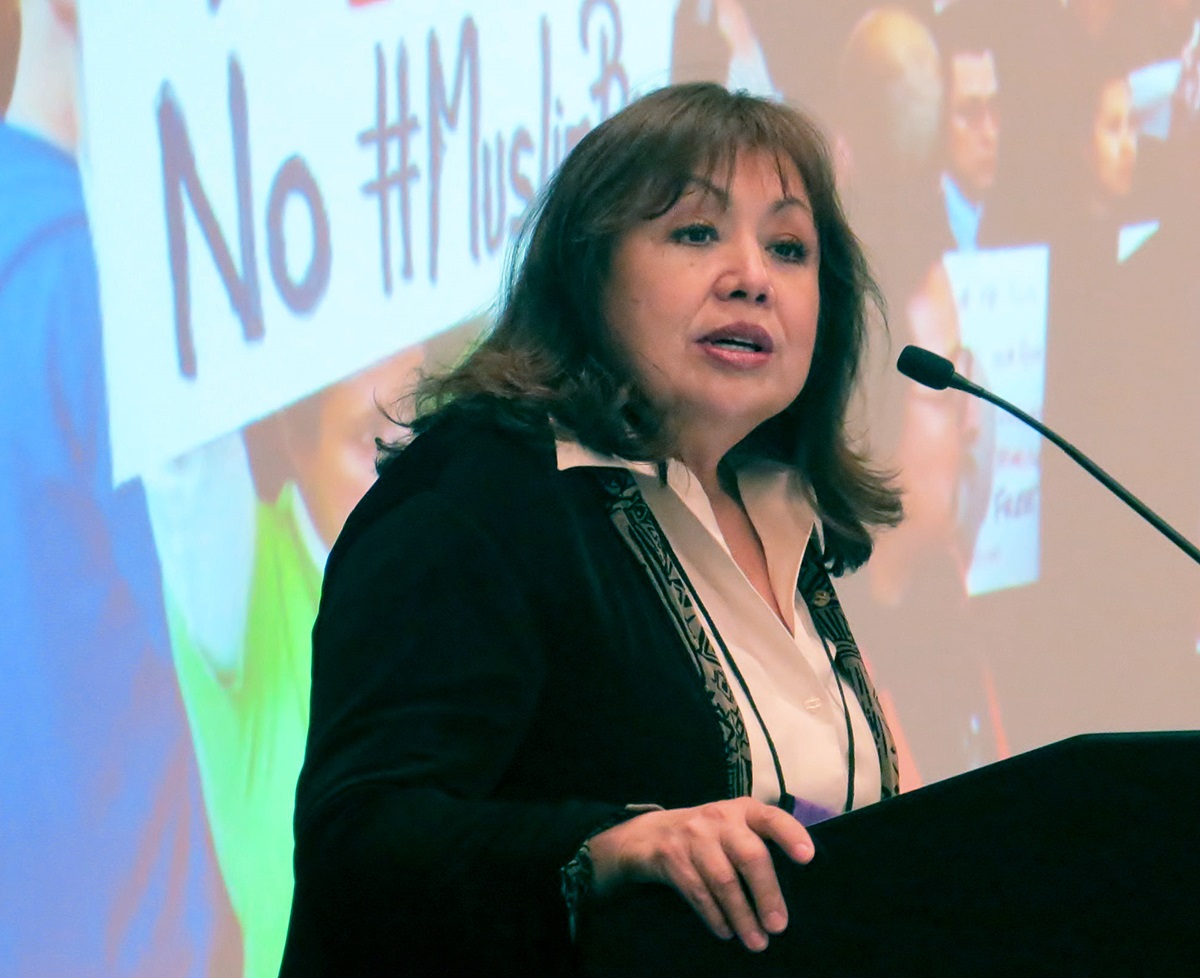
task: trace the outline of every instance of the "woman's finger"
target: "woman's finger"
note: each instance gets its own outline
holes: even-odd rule
[[[696,867],[724,916],[743,944],[752,951],[761,951],[767,946],[768,938],[747,895],[738,869],[730,859],[723,844],[714,843],[695,848],[693,857]]]
[[[726,855],[741,879],[755,913],[758,926],[767,934],[781,933],[787,925],[787,910],[770,852],[762,839],[751,831],[747,830],[727,837],[725,844]]]
[[[750,807],[746,813],[746,823],[756,834],[777,844],[796,862],[807,863],[813,858],[815,848],[807,829],[792,815],[779,808],[759,803]]]
[[[674,887],[717,937],[727,941],[733,937],[734,931],[703,878],[689,861],[679,872],[670,874],[667,881]]]

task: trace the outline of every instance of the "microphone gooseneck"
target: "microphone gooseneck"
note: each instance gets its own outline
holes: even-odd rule
[[[1159,516],[1088,457],[1043,423],[1001,397],[975,384],[955,371],[952,362],[926,349],[910,345],[904,348],[897,362],[897,369],[912,380],[936,390],[942,390],[948,387],[962,391],[992,403],[1032,428],[1058,447],[1200,565],[1200,549]]]

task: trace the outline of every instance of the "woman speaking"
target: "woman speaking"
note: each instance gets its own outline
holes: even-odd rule
[[[895,749],[829,580],[870,556],[872,529],[899,520],[898,495],[854,448],[845,423],[877,291],[837,198],[828,152],[815,127],[791,108],[709,84],[667,87],[639,100],[589,133],[569,155],[528,221],[494,330],[455,371],[423,382],[412,442],[383,451],[379,479],[349,519],[329,559],[314,640],[311,726],[296,807],[296,886],[284,973],[575,974],[590,911],[632,886],[669,885],[716,935],[758,952],[789,925],[777,871],[813,858],[806,825],[896,792]]]

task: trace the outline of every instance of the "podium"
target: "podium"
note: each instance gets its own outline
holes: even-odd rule
[[[714,937],[682,899],[666,886],[641,886],[592,906],[580,921],[579,945],[586,974],[595,978],[650,976],[869,975],[1164,975],[1200,973],[1200,731],[1085,735],[1065,740],[905,794],[811,827],[817,854],[808,866],[797,866],[776,850],[776,865],[789,910],[789,928],[759,955]]]

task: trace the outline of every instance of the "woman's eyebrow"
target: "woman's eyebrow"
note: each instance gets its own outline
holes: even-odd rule
[[[799,207],[811,217],[813,217],[813,212],[811,204],[806,197],[798,197],[786,194],[772,206],[772,210],[777,213],[793,207]]]
[[[722,209],[728,209],[731,202],[731,196],[728,190],[703,177],[693,176],[688,179],[679,198],[680,202],[693,195],[713,197]],[[773,204],[772,211],[777,213],[793,207],[799,207],[811,217],[813,213],[811,204],[806,196],[796,196],[786,192]]]
[[[704,177],[692,176],[685,183],[679,197],[680,201],[692,196],[706,197],[710,196],[714,198],[722,209],[728,209],[730,202],[730,194],[725,188],[721,187]]]

